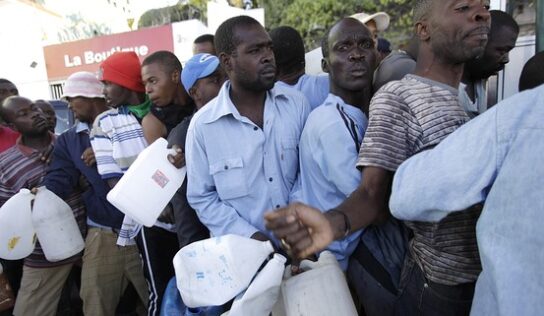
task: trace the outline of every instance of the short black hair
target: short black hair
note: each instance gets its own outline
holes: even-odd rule
[[[0,78],[0,84],[10,84],[14,85],[12,81],[11,83],[11,81],[4,78]]]
[[[414,3],[415,1],[413,8],[413,22],[414,24],[421,20],[428,15],[433,8],[434,4],[436,0],[415,0]]]
[[[503,27],[507,27],[512,29],[517,33],[519,33],[519,26],[512,16],[505,12],[498,10],[491,10],[489,11],[491,18],[491,26],[490,33],[495,34],[496,32],[500,32]]]
[[[287,26],[280,26],[270,31],[269,34],[273,43],[273,49],[275,57],[276,65],[279,71],[289,73],[305,68],[305,50],[303,40],[299,32],[294,28]]]
[[[181,75],[182,67],[181,63],[179,60],[171,51],[157,51],[146,57],[142,63],[142,67],[151,64],[158,63],[165,67],[165,71],[166,70],[171,73],[177,70]]]
[[[524,66],[521,74],[518,87],[520,92],[526,90],[534,88],[540,85],[544,84],[544,51],[541,51],[528,60]]]
[[[216,49],[217,55],[224,53],[230,55],[234,52],[236,48],[240,43],[239,39],[234,36],[234,32],[236,28],[241,27],[245,27],[255,25],[255,24],[260,25],[258,21],[251,17],[242,15],[243,16],[239,16],[233,17],[225,21],[220,25],[215,34],[214,45]]]
[[[205,34],[200,36],[199,36],[192,42],[195,44],[203,43],[208,42],[214,43],[214,35],[210,34]]]

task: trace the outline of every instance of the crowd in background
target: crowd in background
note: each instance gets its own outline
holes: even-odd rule
[[[273,242],[277,251],[289,257],[295,273],[298,259],[314,257],[326,249],[333,252],[345,273],[360,315],[538,315],[543,307],[544,281],[540,272],[544,257],[540,249],[544,242],[538,229],[544,207],[540,186],[544,169],[538,162],[544,147],[541,122],[544,117],[544,54],[538,52],[524,67],[519,84],[520,93],[496,105],[488,97],[487,80],[503,69],[520,31],[515,19],[501,11],[490,11],[486,1],[417,0],[413,8],[414,36],[405,50],[392,51],[388,41],[380,37],[376,20],[339,19],[327,32],[322,41],[322,75],[305,74],[305,49],[300,34],[288,25],[267,31],[254,19],[243,15],[223,22],[215,34],[196,38],[193,57],[183,66],[172,52],[157,50],[141,61],[134,52],[117,52],[101,63],[99,73],[75,72],[66,81],[63,96],[78,123],[60,135],[54,135],[55,111],[47,101],[24,98],[12,82],[0,78],[0,207],[22,188],[46,187],[70,204],[85,239],[85,251],[60,262],[47,262],[39,243],[31,255],[20,261],[2,260],[4,273],[16,296],[14,308],[1,313],[19,315],[161,315],[161,305],[175,275],[171,260],[180,248],[204,238],[231,234]],[[109,204],[106,197],[142,151],[162,136],[175,151],[167,159],[178,168],[187,167],[187,178],[152,227],[144,227]],[[220,315],[229,305],[185,309],[187,314]],[[74,304],[73,296],[82,300],[81,308]]]

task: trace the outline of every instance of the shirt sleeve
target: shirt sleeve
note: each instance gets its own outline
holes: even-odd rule
[[[107,132],[108,129],[104,127],[106,118],[99,116],[95,121],[92,128],[90,142],[95,154],[97,169],[103,179],[118,178],[122,177],[123,172],[116,162],[113,156],[113,141],[111,132]]]
[[[443,140],[438,146],[433,149],[422,152],[410,158],[399,167],[394,178],[390,203],[391,212],[396,217],[403,220],[433,222],[439,221],[453,211],[463,210],[470,206],[483,201],[487,195],[488,189],[495,180],[498,162],[496,107],[466,124]]]
[[[416,142],[420,141],[422,131],[416,119],[404,101],[392,92],[382,90],[374,96],[370,104],[369,123],[359,154],[359,158],[357,162],[357,167],[374,166],[390,171],[395,171],[403,161],[410,157]]]
[[[47,187],[47,189],[51,191],[63,199],[67,199],[74,190],[78,183],[80,172],[75,166],[67,150],[66,134],[62,134],[57,138],[53,152],[53,158],[42,184]]]
[[[204,144],[204,139],[198,130],[198,123],[194,121],[195,125],[190,125],[187,135],[186,142],[187,180],[187,198],[191,206],[197,213],[200,220],[210,231],[215,236],[220,236],[228,234],[234,234],[246,237],[250,237],[259,230],[239,215],[235,209],[222,201],[217,192],[213,177],[210,173],[209,165]]]
[[[309,115],[312,110],[308,101],[307,98],[301,95],[299,118],[299,128],[298,143],[300,143],[300,139],[305,125]],[[289,201],[290,203],[302,200],[302,191],[300,175],[300,167],[298,167],[296,179],[292,188],[289,194]]]

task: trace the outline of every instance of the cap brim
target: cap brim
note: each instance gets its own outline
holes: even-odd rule
[[[103,94],[98,95],[96,94],[91,94],[73,93],[66,93],[68,94],[63,94],[60,99],[66,101],[66,98],[74,98],[78,97],[91,98],[100,98],[104,99],[105,98]]]
[[[390,17],[387,13],[383,12],[378,12],[371,15],[367,15],[366,13],[358,13],[351,16],[352,17],[366,24],[368,21],[373,20],[375,21],[376,25],[378,31],[381,32],[385,31],[388,27],[390,23]]]

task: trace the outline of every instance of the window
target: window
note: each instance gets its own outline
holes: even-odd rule
[[[535,35],[536,23],[536,1],[532,0],[512,0],[507,2],[506,12],[513,16],[516,21],[520,27],[520,32],[519,37],[526,36]]]

